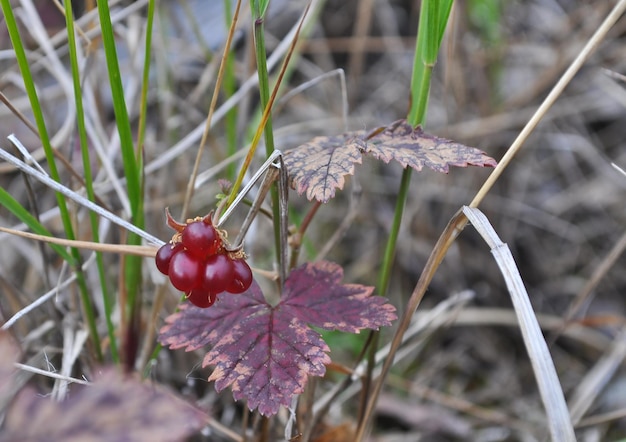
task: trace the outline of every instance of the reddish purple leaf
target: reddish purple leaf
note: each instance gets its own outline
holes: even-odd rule
[[[251,288],[243,294],[233,295],[226,293],[219,294],[217,300],[211,307],[204,309],[195,307],[188,303],[180,304],[178,312],[171,315],[166,319],[166,325],[161,328],[159,339],[161,343],[168,346],[172,349],[185,348],[186,351],[193,351],[208,345],[215,345],[223,336],[227,334],[242,316],[241,312],[245,311],[247,315],[253,315],[259,310],[263,311],[267,310],[267,304],[258,285],[253,281]]]
[[[376,329],[382,326],[388,326],[395,317],[395,307],[387,303],[387,299],[379,296],[371,296],[375,288],[356,284],[340,284],[344,274],[340,265],[330,262],[323,261],[314,263],[307,263],[291,273],[285,284],[285,291],[281,308],[288,311],[288,315],[297,317],[308,324],[329,330],[338,330],[347,332],[358,333],[361,328]]]
[[[74,387],[69,398],[61,402],[40,397],[30,390],[23,391],[11,407],[7,415],[2,440],[29,441],[162,441],[181,440],[201,428],[206,421],[206,416],[200,411],[160,387],[121,374],[116,370],[110,369],[105,371],[103,376],[91,385],[83,387]]]
[[[160,331],[159,342],[174,348],[185,347],[188,352],[204,345],[213,345],[212,349],[204,358],[203,364],[216,366],[209,380],[214,381],[218,392],[231,385],[235,400],[246,398],[250,407],[265,415],[275,414],[281,405],[288,406],[294,395],[302,393],[309,375],[322,376],[330,359],[326,353],[330,350],[319,334],[308,325],[353,332],[366,328],[374,329],[389,325],[396,318],[395,309],[381,297],[371,296],[373,288],[354,284],[341,284],[343,273],[339,265],[327,262],[318,262],[303,265],[291,273],[285,284],[285,290],[279,303],[273,306],[266,302],[256,281],[246,293],[239,295],[223,295],[213,307],[206,309],[196,308],[186,303],[180,306],[180,311],[166,319],[167,324]]]
[[[262,415],[274,415],[278,410],[280,405],[289,406],[292,396],[302,393],[309,375],[322,376],[325,372],[325,365],[331,362],[327,354],[329,349],[319,334],[311,329],[303,322],[296,318],[286,316],[280,309],[274,309],[268,306],[264,312],[240,320],[225,337],[216,344],[203,360],[203,366],[216,365],[208,381],[215,381],[216,390],[220,391],[230,385],[236,400],[246,398],[251,409],[258,408]]]

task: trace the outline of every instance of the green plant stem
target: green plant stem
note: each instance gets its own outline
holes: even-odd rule
[[[116,126],[119,134],[122,159],[127,186],[127,191],[131,209],[131,221],[136,227],[143,228],[145,222],[143,213],[144,195],[142,157],[141,150],[135,150],[132,135],[129,116],[127,111],[119,66],[115,39],[108,5],[107,1],[98,1],[97,3],[109,80],[111,89]],[[126,301],[124,306],[126,313],[125,317],[132,322],[138,318],[138,304],[142,301],[139,297],[142,278],[142,258],[137,256],[128,256],[124,262],[124,276],[126,295]],[[134,344],[125,346],[125,363],[132,367],[135,349]],[[128,245],[141,245],[141,238],[133,233],[129,233],[127,241]],[[139,337],[126,335],[135,343]],[[138,327],[131,325],[128,330],[138,330]]]
[[[452,0],[423,0],[421,5],[415,52],[411,86],[411,104],[407,120],[414,127],[424,123],[429,95],[432,72],[443,36],[452,4]],[[391,231],[386,245],[377,288],[379,295],[385,296],[387,292],[395,255],[396,246],[410,185],[412,170],[407,167],[403,172],[398,194]],[[365,398],[368,402],[364,413],[360,420],[356,440],[360,441],[363,437],[371,415],[373,404],[376,400],[380,390],[378,385],[370,398]],[[374,369],[374,355],[378,347],[379,333],[374,331],[373,341],[368,359],[368,379],[370,379]],[[369,390],[369,384],[364,389]]]
[[[387,291],[394,259],[397,241],[408,194],[412,173],[412,169],[406,168],[403,172],[397,198],[394,215],[391,228],[383,256],[383,262],[378,283],[378,293],[384,297]]]
[[[155,0],[149,0],[146,21],[146,30],[145,53],[142,76],[142,82],[140,102],[140,108],[138,129],[137,152],[136,158],[137,162],[142,162],[145,136],[145,132],[147,117],[147,100],[148,92],[151,57],[151,51],[152,31],[153,27],[156,2]]]
[[[382,296],[386,295],[391,274],[397,241],[411,181],[412,169],[407,167],[403,172],[398,193],[392,225],[383,258],[383,262],[378,283],[378,293]],[[426,113],[433,64],[430,64],[421,69],[420,81],[412,91],[412,96],[416,97],[410,113],[408,122],[414,126],[422,124]]]
[[[189,210],[189,206],[194,193],[195,188],[194,184],[200,167],[202,155],[204,151],[211,127],[212,118],[217,105],[217,102],[222,84],[232,42],[237,23],[242,0],[238,0],[230,26],[221,59],[208,114],[205,123],[203,132],[197,152],[192,172],[188,180],[181,215],[181,219],[186,219]],[[249,165],[249,162],[255,150],[252,149],[246,159],[233,189],[241,185],[245,171]],[[261,133],[259,131],[259,139]]]
[[[228,206],[233,203],[242,184],[244,176],[249,168],[259,142],[261,136],[265,133],[264,129],[267,122],[271,115],[272,108],[279,90],[279,87],[282,83],[288,70],[292,55],[295,51],[295,48],[306,17],[308,13],[310,4],[306,6],[287,53],[282,65],[267,105],[263,109],[261,120],[252,140],[249,148],[236,180],[232,187],[226,203]],[[273,139],[271,152],[273,152]],[[265,61],[262,66],[266,66]]]
[[[237,150],[238,137],[237,128],[237,118],[238,114],[237,107],[234,107],[225,114],[225,122],[227,153],[229,157],[235,154]],[[226,99],[230,98],[235,92],[236,88],[236,77],[234,59],[232,52],[228,54],[226,61],[225,73],[223,81],[223,86]],[[230,26],[233,19],[231,11],[231,0],[224,0],[224,6],[226,26]],[[232,181],[236,178],[237,171],[235,161],[227,165],[226,174],[227,178]]]
[[[112,95],[116,126],[120,137],[120,142],[124,171],[127,182],[127,192],[131,207],[131,215],[135,217],[141,198],[141,187],[140,183],[141,177],[139,172],[134,149],[129,117],[126,106],[114,35],[107,1],[97,1],[104,49]]]
[[[407,119],[408,123],[415,127],[424,123],[428,103],[432,72],[434,65],[432,64],[425,64],[421,72],[419,84],[414,88],[412,88],[412,95],[416,98]]]
[[[386,245],[379,277],[377,289],[379,295],[386,296],[392,272],[397,242],[411,182],[412,169],[408,167],[403,170],[397,197],[392,225]],[[432,70],[434,63],[427,64],[423,62],[422,51],[423,46],[419,31],[416,46],[414,73],[411,86],[411,94],[412,100],[408,120],[414,127],[423,123],[426,113]],[[371,347],[368,368],[368,374],[373,371],[373,356],[378,348],[379,332],[374,332],[373,342]],[[420,26],[424,26],[420,19]],[[421,18],[426,16],[422,13]]]
[[[143,68],[137,141],[135,151],[135,160],[139,181],[139,197],[133,215],[133,220],[136,226],[144,227],[145,221],[144,203],[145,179],[143,165],[143,160],[146,120],[147,120],[147,104],[150,68],[151,63],[152,33],[156,4],[155,0],[149,0],[146,21],[146,25]],[[129,321],[124,340],[125,357],[124,362],[128,371],[133,370],[139,343],[139,336],[141,332],[141,322],[140,315],[142,299],[142,292],[140,288],[142,283],[141,270],[143,260],[136,256],[130,256],[126,258],[125,266],[126,286],[128,294],[126,309],[129,313]],[[128,240],[129,245],[141,245],[141,239],[138,235],[130,234]]]
[[[379,274],[379,279],[377,289],[380,296],[386,295],[392,271],[398,237],[409,190],[412,173],[412,168],[406,168],[403,172],[397,198],[394,215],[390,232],[386,245],[381,270]],[[372,332],[372,338],[368,353],[367,378],[370,382],[365,382],[363,388],[363,395],[364,400],[363,405],[359,419],[359,426],[366,424],[362,421],[366,418],[366,410],[365,406],[369,397],[373,372],[375,365],[375,355],[378,348],[380,333],[378,330]]]
[[[255,51],[259,81],[259,85],[261,105],[264,109],[269,105],[270,99],[270,91],[265,42],[264,33],[264,16],[256,16],[254,24]],[[279,221],[280,217],[279,198],[277,186],[275,183],[270,190],[272,206],[274,234],[274,246],[278,268],[281,268],[282,263],[280,261],[282,254],[278,252],[281,250],[280,231],[280,226]],[[264,128],[264,135],[267,158],[274,152],[274,143],[271,113]],[[281,281],[279,287],[285,282]],[[260,13],[262,11],[256,10]]]
[[[12,8],[9,0],[0,0],[0,5],[4,15],[7,28],[15,53],[35,120],[50,171],[50,175],[55,181],[60,182],[60,176],[56,166],[53,149],[51,145],[44,118],[29,65]],[[71,248],[71,254],[74,261],[74,269],[84,312],[97,359],[102,361],[102,353],[100,340],[97,330],[94,311],[85,279],[81,267],[81,259],[79,251],[75,248]],[[68,239],[76,239],[65,197],[57,192],[56,197],[64,229]]]
[[[85,185],[88,199],[92,202],[96,202],[91,166],[91,158],[88,144],[82,96],[81,83],[76,46],[74,27],[74,20],[71,0],[66,0],[65,7],[66,28],[68,33],[68,43],[75,99],[77,128],[79,136]],[[102,252],[96,252],[96,261],[102,294],[103,303],[108,336],[110,341],[111,357],[115,363],[119,363],[119,358],[115,333],[115,328],[112,320],[113,308],[105,270]],[[96,213],[88,210],[93,241],[99,244],[99,221]]]

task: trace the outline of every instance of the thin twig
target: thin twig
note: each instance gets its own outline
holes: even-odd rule
[[[204,129],[191,175],[189,179],[183,205],[181,218],[185,219],[187,216],[189,205],[195,189],[194,185],[199,169],[202,156],[211,126],[213,115],[215,111],[220,90],[224,76],[225,69],[227,65],[228,56],[238,20],[241,4],[241,0],[237,0],[235,9],[227,38],[225,43],[211,102],[206,120]]]
[[[225,212],[220,216],[216,226],[217,227],[221,226],[230,216],[237,206],[261,177],[271,166],[278,157],[282,155],[280,151],[275,150],[272,154],[257,171],[240,192]]]
[[[16,367],[22,370],[46,376],[55,379],[63,380],[63,381],[85,385],[89,385],[92,384],[88,381],[70,377],[65,376],[45,370],[34,367],[20,363],[14,363],[15,367]]]
[[[77,240],[70,240],[62,238],[53,237],[26,232],[0,226],[0,232],[4,232],[13,235],[42,242],[83,249],[120,254],[128,254],[138,256],[150,257],[152,258],[156,255],[157,248],[152,246],[136,246],[120,244],[111,244]]]
[[[498,165],[492,172],[469,205],[469,207],[475,208],[479,205],[506,168],[512,161],[514,157],[521,149],[527,139],[552,106],[560,96],[564,90],[592,53],[598,46],[612,27],[620,17],[626,8],[626,0],[620,0],[586,44],[574,60],[524,127],[500,161]]]
[[[61,184],[15,157],[4,150],[0,148],[0,158],[10,163],[22,171],[32,176],[47,186],[71,199],[86,208],[93,211],[112,222],[141,237],[150,243],[160,246],[164,244],[164,242],[116,215],[95,204],[86,198]],[[9,135],[9,140],[15,144],[21,144],[17,138],[13,135]]]

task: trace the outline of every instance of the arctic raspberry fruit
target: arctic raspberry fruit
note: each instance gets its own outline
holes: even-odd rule
[[[224,292],[235,294],[243,293],[248,290],[253,280],[252,272],[245,260],[245,255],[241,248],[231,249],[226,239],[226,234],[212,225],[212,214],[202,217],[197,217],[184,223],[177,222],[166,209],[166,218],[168,226],[176,231],[170,242],[162,246],[156,253],[155,262],[159,271],[168,276],[173,286],[177,289],[184,292],[189,302],[199,307],[206,308],[213,304],[218,294]]]
[[[209,256],[204,265],[202,276],[202,287],[206,290],[216,293],[219,293],[225,290],[232,282],[234,278],[235,272],[233,261],[223,254]]]
[[[194,255],[200,258],[204,258],[217,252],[221,244],[221,240],[215,228],[211,223],[210,218],[206,220],[192,221],[181,231],[182,243],[185,248]]]
[[[227,292],[234,294],[240,294],[246,291],[251,285],[253,278],[252,272],[249,266],[246,261],[242,258],[238,259],[232,260],[232,262],[234,269],[234,275],[231,283],[226,289]]]
[[[177,289],[184,292],[188,292],[199,286],[201,272],[202,262],[188,251],[186,250],[181,250],[171,258],[168,273],[172,285]]]
[[[207,308],[214,304],[216,297],[216,293],[202,289],[195,289],[190,292],[186,294],[187,299],[194,305],[200,308]]]
[[[174,255],[183,249],[183,247],[180,243],[173,245],[170,241],[161,247],[157,252],[155,258],[155,262],[158,270],[165,275],[169,275],[169,265],[171,260]]]

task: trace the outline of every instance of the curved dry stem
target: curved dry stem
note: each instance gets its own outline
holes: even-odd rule
[[[514,157],[521,149],[527,139],[573,78],[607,34],[626,9],[626,0],[621,0],[613,9],[580,52],[527,123],[483,185],[469,205],[469,207],[474,208],[478,207],[479,205],[501,175],[506,167],[511,163]]]
[[[220,63],[217,77],[208,115],[205,124],[204,129],[200,143],[191,175],[189,179],[183,205],[181,218],[186,219],[190,202],[195,188],[194,184],[197,176],[202,156],[211,126],[213,115],[217,105],[217,101],[224,76],[225,69],[227,65],[228,56],[238,20],[241,4],[241,0],[237,0],[236,6],[231,24]]]
[[[279,90],[293,54],[297,45],[300,33],[306,21],[311,4],[310,2],[305,8],[299,21],[294,35],[278,75],[276,82],[263,113],[247,154],[228,198],[228,205],[232,205],[235,198],[251,162],[272,110]]]
[[[441,235],[431,253],[405,309],[397,329],[393,337],[388,355],[383,365],[380,375],[375,384],[365,410],[363,418],[364,425],[361,425],[361,429],[355,440],[359,441],[363,439],[366,426],[366,424],[371,418],[386,377],[394,361],[394,357],[401,345],[403,337],[411,322],[411,319],[415,311],[421,302],[425,293],[448,249],[452,243],[467,223],[467,219],[460,208],[451,219]]]

